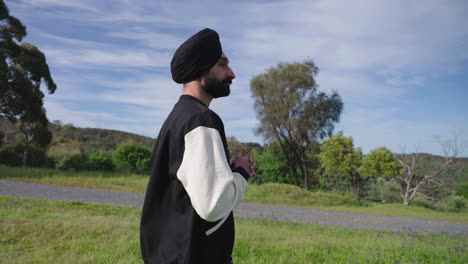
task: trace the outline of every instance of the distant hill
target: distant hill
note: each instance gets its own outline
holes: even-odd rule
[[[54,138],[58,139],[78,141],[83,149],[87,152],[92,152],[98,150],[109,151],[113,151],[117,145],[128,140],[132,140],[137,142],[150,149],[151,150],[156,139],[140,135],[116,130],[92,128],[82,128],[76,127],[70,124],[66,124],[64,125],[59,122],[49,123],[49,129],[52,133]],[[0,118],[0,131],[3,131],[6,143],[11,143],[15,142],[19,132],[17,128],[10,122],[4,118]]]

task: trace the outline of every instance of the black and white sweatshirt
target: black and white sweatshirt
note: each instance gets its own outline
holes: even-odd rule
[[[145,198],[141,219],[140,238],[143,260],[147,263],[167,264],[166,263],[208,264],[212,263],[221,264],[230,262],[234,241],[234,221],[232,211],[241,201],[247,187],[248,173],[242,168],[231,168],[228,162],[229,156],[223,124],[219,116],[197,99],[188,95],[182,95],[162,127],[155,145],[152,158],[152,171]]]

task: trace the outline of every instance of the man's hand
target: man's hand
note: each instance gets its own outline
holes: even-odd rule
[[[242,154],[241,153],[237,153],[235,159],[233,163],[234,167],[241,167],[245,169],[249,174],[251,177],[255,175],[256,163],[252,155],[242,156]]]

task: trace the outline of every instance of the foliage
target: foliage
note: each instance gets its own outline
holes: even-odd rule
[[[87,159],[85,154],[78,150],[71,150],[56,148],[58,149],[52,149],[47,152],[47,155],[50,159],[52,163],[51,166],[61,170],[81,170],[86,169]]]
[[[49,128],[58,139],[62,138],[79,141],[84,151],[90,153],[97,151],[113,152],[120,143],[131,140],[136,142],[142,145],[146,148],[151,149],[155,141],[154,139],[147,137],[126,132],[106,129],[88,128],[82,128],[76,127],[70,124],[63,125],[58,121],[54,121],[54,123],[49,124]]]
[[[127,141],[117,146],[116,150],[113,153],[112,158],[114,163],[117,167],[126,168],[133,170],[137,172],[148,172],[150,168],[150,163],[151,153],[148,149],[133,141]]]
[[[468,199],[468,183],[461,183],[463,184],[459,184],[455,189],[455,194],[458,196],[465,197],[463,198]]]
[[[442,211],[460,212],[461,211],[466,208],[467,202],[465,198],[461,196],[460,196],[453,195],[449,196],[447,200],[443,200],[439,201],[434,205],[435,209]]]
[[[10,16],[9,11],[4,2],[1,0],[0,5],[0,97],[0,116],[5,116],[12,121],[20,120],[19,130],[24,134],[26,140],[24,149],[22,165],[26,166],[29,159],[28,155],[30,145],[34,139],[43,129],[47,129],[48,122],[43,105],[43,99],[44,95],[40,88],[41,84],[48,88],[49,93],[53,93],[56,89],[56,85],[52,79],[46,60],[45,55],[36,47],[28,43],[21,43],[22,39],[26,36],[26,27],[17,18]],[[42,142],[38,142],[43,146]]]
[[[418,196],[417,196],[412,200],[411,205],[414,206],[422,207],[430,209],[435,209],[435,203],[432,201],[424,197]]]
[[[43,94],[40,89],[42,80],[50,93],[55,92],[56,86],[51,77],[47,63],[44,54],[34,46],[28,43],[21,43],[22,39],[26,36],[26,28],[17,18],[10,16],[9,11],[4,2],[1,0],[0,5],[0,97],[0,114],[8,117],[12,119],[19,117],[24,117],[28,119],[33,115],[41,114],[42,102]]]
[[[301,171],[303,188],[307,189],[308,185],[307,181],[311,168],[317,168],[318,164],[311,157],[318,152],[317,141],[332,133],[334,125],[338,121],[343,108],[343,104],[338,93],[334,92],[330,95],[318,91],[318,86],[315,81],[315,77],[318,73],[318,68],[311,59],[301,63],[280,63],[275,67],[271,67],[264,73],[253,77],[251,81],[251,89],[254,100],[254,107],[260,123],[256,130],[256,134],[262,136],[269,142],[276,141],[280,144],[282,151],[295,178],[295,184],[299,183],[297,171]]]
[[[458,212],[466,208],[466,200],[464,197],[460,196],[453,195],[449,197],[447,202],[448,206],[451,211]]]
[[[400,184],[393,179],[387,181],[382,177],[380,177],[375,180],[376,181],[371,183],[369,189],[368,198],[374,201],[378,201],[382,202],[387,203],[401,202],[401,198],[400,193],[402,189]]]
[[[22,153],[17,151],[17,147],[16,144],[4,144],[0,150],[0,164],[3,164],[11,166],[20,166],[22,162]]]
[[[366,156],[362,160],[362,164],[358,169],[358,173],[364,178],[370,178],[385,177],[390,178],[395,177],[401,175],[402,171],[402,167],[397,163],[392,153],[385,147],[381,147],[372,151]]]
[[[19,141],[14,144],[6,144],[0,148],[0,163],[11,166],[21,166],[23,162],[23,157],[24,153],[25,145],[24,141]],[[35,143],[29,146],[29,151],[30,155],[28,155],[26,162],[26,166],[37,167],[42,167],[46,165],[46,149]]]
[[[352,137],[344,137],[342,132],[337,134],[322,142],[319,156],[321,165],[325,170],[327,176],[339,175],[338,178],[347,178],[353,194],[358,197],[364,184],[364,179],[359,175],[358,168],[360,167],[362,159],[362,151],[360,148],[356,149],[354,148],[353,139]]]
[[[262,153],[258,155],[257,160],[257,166],[256,175],[253,179],[252,182],[261,184],[269,182],[278,183],[294,184],[294,177],[280,148],[280,146],[276,141],[267,147]]]
[[[107,153],[103,152],[94,152],[89,156],[87,168],[93,170],[106,170],[111,171],[116,167],[113,163],[111,155]]]

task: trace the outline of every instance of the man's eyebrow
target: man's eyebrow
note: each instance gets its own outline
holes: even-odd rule
[[[227,63],[229,63],[229,59],[226,57],[221,57],[220,60],[222,60]]]

